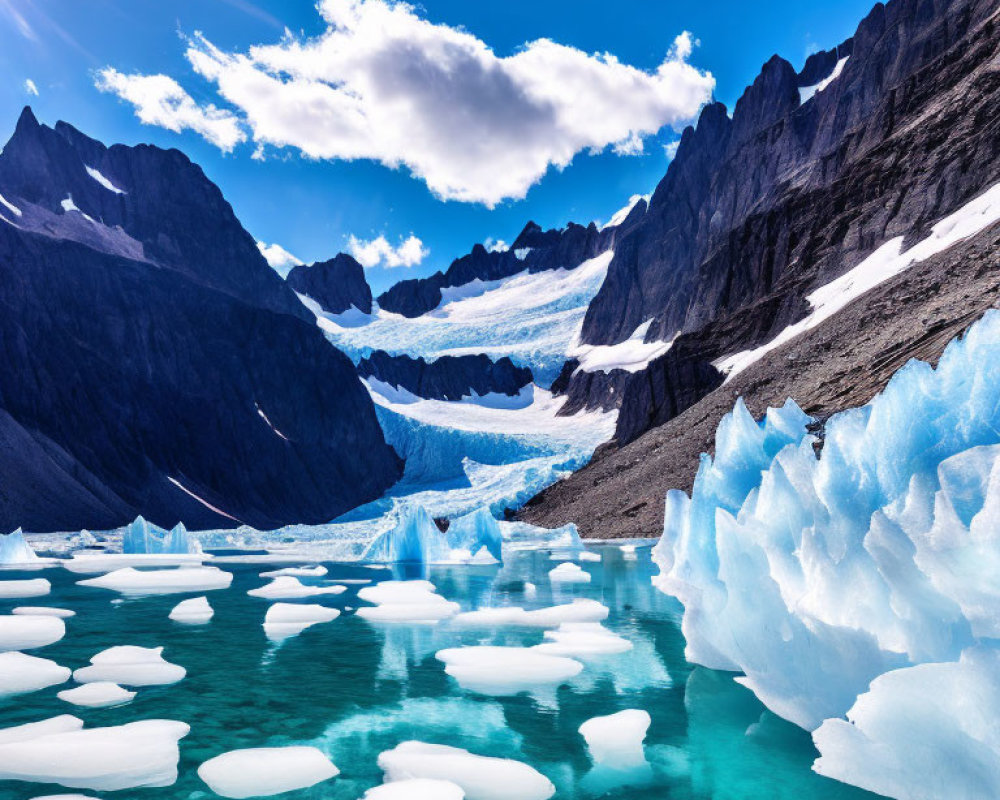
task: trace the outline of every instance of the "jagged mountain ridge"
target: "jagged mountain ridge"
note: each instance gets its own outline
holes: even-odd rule
[[[181,520],[190,527],[228,527],[244,522],[264,529],[294,522],[322,522],[381,494],[401,473],[400,461],[384,440],[369,397],[348,359],[328,344],[290,288],[270,269],[216,186],[180,152],[143,145],[106,147],[64,123],[43,127],[26,108],[0,158],[0,352],[5,353],[0,385],[0,527],[41,531],[116,527],[140,515],[167,527]]]
[[[364,274],[364,268],[351,256],[345,253],[339,253],[334,258],[307,266],[298,264],[286,276],[286,283],[298,293],[307,296],[319,304],[327,313],[340,314],[354,307],[366,315],[372,312],[372,293]]]
[[[359,361],[357,369],[362,378],[372,378],[390,386],[403,389],[420,398],[450,401],[457,401],[477,395],[481,397],[491,394],[515,396],[533,381],[530,369],[518,367],[507,357],[494,360],[485,355],[442,356],[429,361],[421,357],[414,358],[406,355],[390,355],[384,351],[378,350]]]

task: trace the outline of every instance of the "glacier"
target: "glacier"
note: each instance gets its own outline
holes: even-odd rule
[[[122,530],[122,552],[126,554],[184,554],[201,552],[196,539],[190,538],[184,524],[178,523],[173,529],[167,530],[147,522],[141,515]]]
[[[945,349],[937,366],[911,360],[869,404],[832,415],[817,437],[811,420],[791,400],[756,423],[740,400],[717,428],[715,457],[703,456],[690,497],[676,490],[666,495],[664,532],[652,555],[661,570],[655,585],[682,601],[687,660],[732,672],[773,712],[812,732],[821,756],[814,768],[825,775],[899,798],[956,797],[1000,796],[1000,740],[994,723],[1000,709],[1000,548],[1000,312],[991,311]]]

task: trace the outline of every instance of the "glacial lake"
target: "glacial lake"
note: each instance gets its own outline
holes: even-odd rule
[[[47,605],[74,609],[64,640],[30,652],[76,670],[96,653],[113,645],[164,646],[163,658],[187,668],[187,677],[170,686],[140,688],[133,702],[115,708],[89,709],[70,705],[55,696],[74,682],[0,700],[3,728],[69,713],[82,718],[88,728],[161,717],[188,723],[192,730],[180,743],[179,776],[174,786],[106,792],[0,780],[0,799],[17,800],[71,792],[132,800],[196,800],[215,797],[195,771],[203,761],[235,748],[311,744],[326,752],[341,771],[338,777],[312,787],[279,795],[282,800],[353,800],[383,780],[377,755],[407,740],[450,745],[478,754],[521,760],[553,781],[559,798],[675,798],[679,800],[844,800],[876,796],[818,776],[809,769],[817,754],[807,733],[773,715],[730,675],[687,664],[680,626],[681,606],[649,583],[656,570],[647,545],[630,561],[618,546],[590,546],[603,560],[579,563],[593,578],[587,584],[551,585],[547,573],[557,565],[547,550],[506,551],[504,566],[433,566],[424,570],[329,563],[324,578],[302,578],[303,584],[427,577],[444,597],[469,609],[512,605],[536,608],[589,597],[610,607],[605,626],[634,644],[629,652],[586,660],[584,670],[559,688],[496,698],[464,690],[434,656],[442,648],[487,644],[530,645],[544,641],[541,628],[460,628],[451,624],[372,623],[353,614],[362,584],[350,583],[345,593],[303,599],[342,610],[338,619],[313,626],[281,642],[268,641],[261,624],[270,602],[246,594],[267,582],[258,574],[284,565],[219,563],[235,575],[230,589],[205,592],[216,614],[207,625],[185,625],[168,619],[170,610],[188,594],[127,599],[107,590],[75,585],[82,577],[59,567],[33,572],[5,571],[3,579],[46,577],[54,586],[47,597],[0,601],[0,614],[18,605]],[[586,720],[626,709],[645,709],[653,718],[645,743],[647,766],[622,772],[594,769],[578,727]],[[525,582],[537,585],[537,593],[526,598]]]

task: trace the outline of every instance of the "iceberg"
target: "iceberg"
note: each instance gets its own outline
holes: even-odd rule
[[[310,787],[339,775],[339,769],[317,748],[309,746],[251,748],[231,751],[210,759],[198,767],[198,774],[211,790],[222,797],[238,799],[273,795]]]
[[[206,591],[228,588],[233,578],[233,574],[211,566],[192,566],[190,567],[141,571],[131,567],[122,568],[96,578],[79,581],[77,585],[109,589],[128,596],[137,596]]]
[[[611,715],[591,718],[579,726],[579,731],[585,740],[592,759],[596,765],[620,769],[630,769],[646,765],[643,742],[651,722],[650,715],[645,710],[629,709]]]
[[[451,519],[447,532],[448,545],[453,549],[463,549],[477,554],[483,547],[495,560],[502,561],[502,534],[499,524],[487,507],[481,507],[471,513]]]
[[[449,781],[423,778],[412,778],[399,780],[374,787],[366,791],[362,800],[463,800],[466,796],[462,788],[456,784]]]
[[[426,564],[463,562],[476,563],[495,563],[502,560],[502,534],[499,524],[487,508],[481,507],[468,514],[452,519],[446,532],[441,532],[427,510],[422,505],[406,504],[400,506],[396,524],[373,541],[365,553],[364,560],[380,563],[415,563]]]
[[[47,595],[51,590],[51,584],[47,579],[38,578],[34,579],[12,580],[0,580],[0,599],[10,599],[34,597]]]
[[[176,780],[179,757],[178,741],[189,733],[189,726],[182,722],[158,719],[144,720],[113,727],[83,729],[81,720],[65,715],[52,720],[0,731],[0,780],[13,780],[54,783],[69,787],[106,791],[144,787],[171,786]]]
[[[476,755],[460,748],[407,740],[391,750],[380,753],[377,764],[384,771],[386,782],[418,778],[448,781],[457,785],[464,791],[467,800],[547,800],[555,794],[555,787],[546,777],[530,766],[516,760]]]
[[[571,562],[565,562],[549,571],[549,578],[551,583],[564,583],[568,584],[587,583],[591,582],[591,576],[578,565]]]
[[[191,554],[200,552],[200,544],[190,537],[184,525],[180,523],[170,530],[163,529],[148,522],[140,515],[134,521],[124,528],[122,535],[122,553],[127,554]]]
[[[436,652],[436,658],[445,664],[445,672],[456,680],[461,687],[479,694],[495,696],[510,696],[521,692],[555,688],[579,674],[583,668],[583,664],[567,657],[551,655],[526,647],[481,645],[446,649]]]
[[[333,595],[340,594],[346,591],[346,587],[342,585],[320,586],[303,584],[295,577],[285,575],[274,578],[264,586],[248,591],[247,595],[268,599],[289,599],[328,594]]]
[[[900,798],[940,796],[926,770],[941,762],[942,774],[956,776],[945,792],[950,798],[1000,795],[998,774],[979,765],[1000,760],[1000,738],[977,723],[971,704],[994,716],[1000,712],[996,693],[980,689],[997,678],[997,643],[1000,630],[1000,416],[1000,313],[991,311],[945,349],[937,366],[911,360],[868,405],[835,414],[826,423],[819,457],[809,418],[790,402],[755,422],[741,402],[718,426],[715,459],[703,455],[691,497],[675,491],[666,496],[664,534],[652,554],[661,571],[656,585],[681,600],[688,659],[712,668],[743,672],[739,680],[775,713],[812,732],[821,756],[817,770]]]
[[[359,590],[358,595],[359,599],[376,605],[357,608],[356,615],[373,622],[403,622],[432,624],[453,616],[459,611],[459,605],[446,599],[436,593],[436,587],[427,580],[413,580],[409,581],[384,581]]]
[[[320,623],[332,621],[340,615],[340,611],[315,604],[292,604],[279,602],[271,605],[266,614],[263,625],[266,637],[272,641],[280,641],[296,635],[311,626]]]
[[[0,535],[0,565],[6,566],[11,565],[37,564],[40,560],[26,540],[21,529],[19,528],[7,535]]]
[[[209,622],[214,612],[205,596],[185,600],[177,604],[170,612],[169,618],[175,621],[187,624],[203,624]]]

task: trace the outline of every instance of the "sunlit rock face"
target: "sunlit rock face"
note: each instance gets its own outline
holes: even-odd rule
[[[790,402],[756,423],[740,402],[718,428],[715,458],[703,457],[691,498],[677,491],[667,494],[664,534],[653,554],[662,571],[656,585],[683,601],[687,658],[709,667],[744,672],[739,680],[778,714],[815,733],[822,772],[896,797],[931,797],[918,787],[930,759],[948,775],[956,749],[942,743],[961,741],[978,788],[952,796],[972,797],[987,784],[991,795],[1000,790],[996,772],[976,769],[987,752],[994,761],[1000,753],[1000,740],[987,727],[969,720],[967,702],[993,703],[994,694],[975,687],[1000,680],[996,643],[1000,628],[1000,590],[995,579],[1000,560],[1000,313],[991,311],[946,349],[936,368],[915,360],[902,369],[868,405],[833,415],[817,437],[809,432],[811,420]],[[876,764],[886,764],[892,776],[879,775]],[[909,770],[917,752],[924,767]],[[949,692],[933,689],[944,680]],[[935,670],[918,666],[939,661]]]

